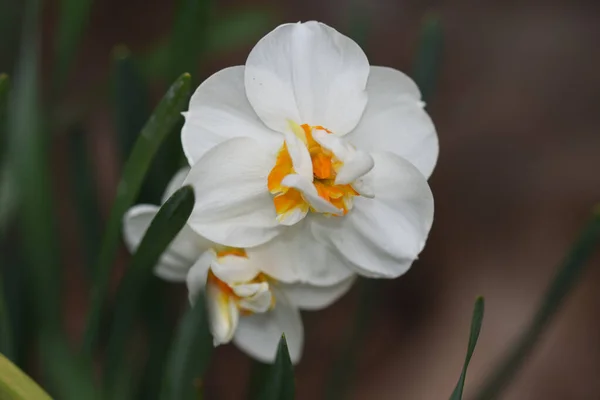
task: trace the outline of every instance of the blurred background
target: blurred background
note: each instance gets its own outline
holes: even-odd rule
[[[533,314],[558,265],[600,197],[600,52],[600,2],[579,0],[513,1],[484,0],[428,1],[405,0],[257,1],[212,0],[199,15],[204,15],[192,32],[178,32],[190,47],[168,50],[179,17],[177,1],[95,0],[68,68],[55,75],[56,33],[61,14],[58,0],[43,1],[40,69],[41,101],[50,110],[42,123],[50,151],[49,166],[60,245],[63,318],[72,346],[80,344],[89,300],[90,274],[126,157],[151,110],[174,78],[189,69],[196,84],[223,67],[242,64],[256,40],[281,23],[317,19],[360,41],[372,65],[386,65],[413,75],[421,28],[428,17],[437,16],[443,33],[443,45],[435,88],[426,106],[437,127],[441,150],[438,164],[430,181],[436,202],[436,219],[426,248],[420,259],[406,275],[394,281],[377,282],[369,289],[369,314],[364,326],[364,343],[356,349],[356,371],[350,383],[352,399],[444,399],[452,392],[464,360],[473,302],[478,294],[486,297],[486,312],[481,336],[467,377],[467,399],[479,385]],[[512,400],[541,399],[600,399],[600,267],[597,256],[503,397]],[[321,399],[332,369],[354,327],[353,318],[365,295],[357,286],[331,309],[305,314],[307,340],[303,360],[296,369],[297,399]],[[20,265],[20,224],[5,192],[2,196],[2,265],[5,289],[17,340],[17,359],[35,376],[31,335],[31,291]],[[232,346],[218,348],[204,382],[206,399],[243,399],[252,362]],[[139,335],[155,332],[148,340],[163,344],[175,326],[174,312],[185,303],[186,287],[156,281],[147,290]],[[19,49],[24,1],[0,1],[0,71],[13,75]],[[138,201],[157,203],[164,185],[181,162],[176,134],[163,144]],[[122,248],[111,280],[116,285],[130,257]]]

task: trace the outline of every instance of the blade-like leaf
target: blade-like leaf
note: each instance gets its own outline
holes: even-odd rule
[[[423,24],[416,56],[414,62],[413,77],[421,92],[423,101],[426,102],[430,101],[434,92],[436,86],[441,63],[443,44],[443,34],[439,17],[436,15],[428,15]]]
[[[87,322],[84,340],[84,351],[91,354],[95,345],[100,325],[104,301],[107,294],[107,288],[112,265],[119,243],[121,232],[122,217],[126,211],[133,203],[138,194],[145,175],[153,158],[162,142],[181,117],[181,113],[187,104],[191,86],[191,79],[189,74],[184,74],[173,84],[161,101],[144,127],[125,166],[114,204],[111,212],[100,252],[96,270],[96,277],[92,291],[92,303]]]
[[[105,378],[109,389],[115,383],[119,367],[122,363],[131,328],[136,318],[142,292],[152,276],[153,269],[161,255],[186,223],[194,205],[194,192],[192,187],[186,186],[176,191],[160,209],[152,221],[132,259],[131,263],[124,276],[119,287],[117,295],[115,313],[107,351],[107,358],[105,372]]]
[[[82,243],[84,247],[85,259],[85,267],[84,272],[86,276],[92,278],[101,237],[101,217],[94,182],[95,174],[90,160],[86,138],[86,133],[81,127],[74,127],[72,131],[68,132],[69,138],[69,168],[70,178],[72,182],[72,196],[75,203],[75,207],[78,217],[79,230],[82,234]]]
[[[515,344],[496,368],[474,399],[483,400],[500,398],[501,393],[516,374],[539,340],[544,331],[561,306],[565,298],[575,286],[594,252],[599,249],[600,235],[600,204],[594,208],[592,217],[585,227],[567,255],[545,294],[540,307],[535,314],[528,326],[517,340]]]
[[[4,282],[2,273],[0,270],[0,353],[6,354],[10,357],[14,356],[13,355],[11,321],[8,313],[8,309],[5,298],[4,287]]]
[[[51,400],[50,396],[28,376],[24,373],[8,359],[1,354],[0,355],[0,399],[5,400]]]
[[[144,81],[138,71],[137,66],[128,49],[124,46],[118,46],[113,50],[114,64],[114,99],[115,125],[121,152],[122,159],[126,160],[133,148],[141,130],[150,113],[149,95]]]
[[[60,281],[61,260],[59,256],[52,195],[48,148],[43,132],[43,116],[38,107],[38,55],[41,2],[37,0],[27,1],[20,56],[18,61],[11,98],[9,118],[9,163],[14,173],[15,182],[19,183],[19,199],[22,239],[30,293],[36,293],[32,298],[36,320],[36,338],[40,350],[43,372],[49,379],[51,387],[59,394],[61,399],[72,400],[84,398],[95,399],[99,394],[93,384],[89,360],[76,360],[70,352],[61,328]]]
[[[211,17],[209,23],[206,27],[204,50],[198,43],[198,54],[207,53],[214,55],[230,52],[241,46],[254,44],[273,26],[274,16],[267,10],[248,9],[250,10],[231,11],[224,15]],[[143,57],[143,62],[139,64],[144,74],[149,78],[163,77],[169,74],[169,70],[174,62],[172,61],[173,52],[171,45],[173,38],[162,40],[154,46],[151,51]]]
[[[55,70],[54,75],[56,90],[60,90],[67,76],[74,56],[81,39],[83,31],[88,21],[93,0],[60,0],[60,11],[58,27],[58,31],[56,35],[55,50]]]
[[[208,324],[204,295],[199,295],[195,305],[189,308],[183,316],[172,343],[165,377],[161,394],[161,400],[167,400],[175,399],[182,400],[197,400],[202,386],[202,378],[209,364],[214,347]]]
[[[141,313],[144,325],[148,332],[147,358],[145,360],[139,387],[135,398],[141,400],[159,400],[162,378],[165,374],[166,366],[169,353],[169,348],[174,336],[178,316],[172,312],[173,303],[165,300],[170,296],[171,285],[158,277],[153,277],[142,298],[143,306]]]
[[[456,386],[449,400],[461,400],[466,377],[467,369],[476,345],[480,333],[484,312],[484,301],[483,297],[480,297],[476,300],[472,317],[469,339],[466,357],[460,377]]]
[[[4,293],[4,283],[1,268],[0,271],[0,353],[6,354],[11,358],[13,354],[11,325]],[[5,140],[6,110],[9,82],[7,74],[0,74],[0,163],[2,163],[5,150]],[[8,205],[9,211],[13,208],[7,203],[5,199],[10,199],[12,194],[12,185],[5,180],[5,176],[8,177],[8,168],[3,168],[0,172],[0,207]],[[0,240],[4,239],[5,231],[5,220],[10,216],[5,212],[0,212]],[[1,210],[6,208],[0,208]]]
[[[265,375],[266,379],[261,386],[261,390],[255,400],[293,400],[295,397],[295,382],[293,365],[291,361],[286,340],[283,334],[278,345],[276,358],[274,364],[269,367],[268,371]]]
[[[207,34],[206,43],[206,51],[213,53],[223,53],[239,47],[257,42],[260,37],[267,33],[273,23],[274,17],[269,11],[265,10],[251,9],[247,10],[233,11],[211,21]]]
[[[177,15],[172,30],[172,35],[170,41],[170,55],[169,59],[170,65],[170,75],[175,76],[184,71],[189,71],[196,72],[199,66],[199,61],[206,45],[207,29],[210,20],[210,16],[212,9],[212,0],[180,0]]]
[[[0,76],[0,164],[3,160],[5,155],[6,143],[6,124],[7,108],[7,104],[9,89],[9,84],[10,84],[8,75],[1,73]]]

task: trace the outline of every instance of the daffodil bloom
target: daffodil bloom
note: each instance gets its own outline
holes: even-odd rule
[[[210,326],[215,346],[233,341],[237,346],[251,356],[263,362],[273,362],[279,338],[285,333],[291,357],[295,363],[300,359],[303,345],[303,326],[299,309],[315,310],[327,307],[345,293],[353,283],[353,276],[335,285],[317,287],[303,284],[287,284],[280,282],[261,270],[263,264],[259,264],[249,256],[244,249],[227,247],[211,242],[197,234],[186,225],[165,251],[155,269],[155,274],[163,279],[176,282],[187,282],[190,303],[194,303],[201,293],[205,294]],[[136,205],[127,212],[124,219],[124,236],[126,244],[131,251],[135,250],[160,207],[153,205]],[[185,168],[173,178],[164,195],[163,202],[180,186],[188,172]],[[276,261],[262,258],[260,263],[271,263]],[[277,270],[276,266],[270,264],[268,271]]]
[[[196,190],[196,205],[188,223],[192,229],[208,239],[228,246],[243,247],[252,260],[276,259],[277,271],[266,266],[266,273],[280,281],[328,285],[343,281],[356,272],[371,277],[394,278],[406,272],[423,248],[433,220],[433,196],[426,181],[437,162],[438,147],[437,135],[414,82],[401,72],[390,68],[370,66],[364,53],[355,42],[322,23],[309,22],[281,25],[258,42],[249,55],[245,65],[222,69],[202,83],[192,97],[182,132],[183,148],[192,169],[185,181]]]

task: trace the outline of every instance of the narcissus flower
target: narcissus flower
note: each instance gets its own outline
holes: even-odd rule
[[[268,263],[267,271],[277,271],[275,261],[263,256],[258,264],[244,249],[223,246],[207,240],[185,226],[162,256],[155,270],[156,275],[166,280],[177,282],[187,282],[190,302],[194,303],[199,295],[205,293],[210,326],[215,346],[233,341],[237,346],[251,356],[263,362],[273,362],[279,338],[285,333],[292,361],[297,362],[301,356],[303,344],[303,326],[299,309],[315,310],[327,307],[345,293],[352,286],[353,276],[334,285],[316,287],[303,284],[288,284],[278,281],[260,268]],[[127,212],[124,219],[124,236],[126,244],[131,251],[135,250],[160,207],[152,205],[137,205]],[[163,201],[179,188],[189,169],[185,169],[179,172],[168,186]]]
[[[328,285],[345,280],[355,272],[371,277],[393,278],[405,273],[423,248],[433,220],[433,198],[427,181],[436,163],[438,152],[437,135],[414,82],[401,72],[390,68],[370,66],[364,53],[354,41],[323,24],[309,22],[281,25],[258,42],[250,53],[245,65],[223,69],[203,82],[192,97],[182,133],[183,148],[192,169],[186,180],[196,190],[196,205],[188,223],[192,229],[210,240],[230,246],[245,248],[250,259],[276,258],[277,271],[266,271],[280,281]]]

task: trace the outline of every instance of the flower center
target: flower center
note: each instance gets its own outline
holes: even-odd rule
[[[335,184],[337,173],[344,164],[331,151],[321,146],[314,138],[312,133],[313,129],[322,131],[331,134],[329,130],[321,126],[311,126],[306,123],[300,126],[303,132],[302,140],[308,151],[312,164],[313,184],[316,189],[318,196],[325,200],[336,208],[342,211],[344,216],[352,208],[353,197],[360,194],[349,184]],[[313,212],[317,211],[299,190],[283,185],[282,182],[286,176],[296,173],[291,155],[285,142],[278,153],[275,165],[268,175],[268,189],[274,196],[273,201],[279,219],[297,210],[305,213],[309,210]]]
[[[250,315],[256,312],[266,312],[274,308],[275,304],[275,298],[272,293],[270,287],[270,279],[265,273],[258,273],[254,278],[241,282],[226,282],[218,277],[211,268],[208,272],[207,281],[207,285],[217,289],[218,293],[219,301],[225,304],[233,303],[238,309],[241,315]],[[217,250],[216,255],[218,260],[224,257],[229,256],[248,258],[244,249],[228,247]]]

